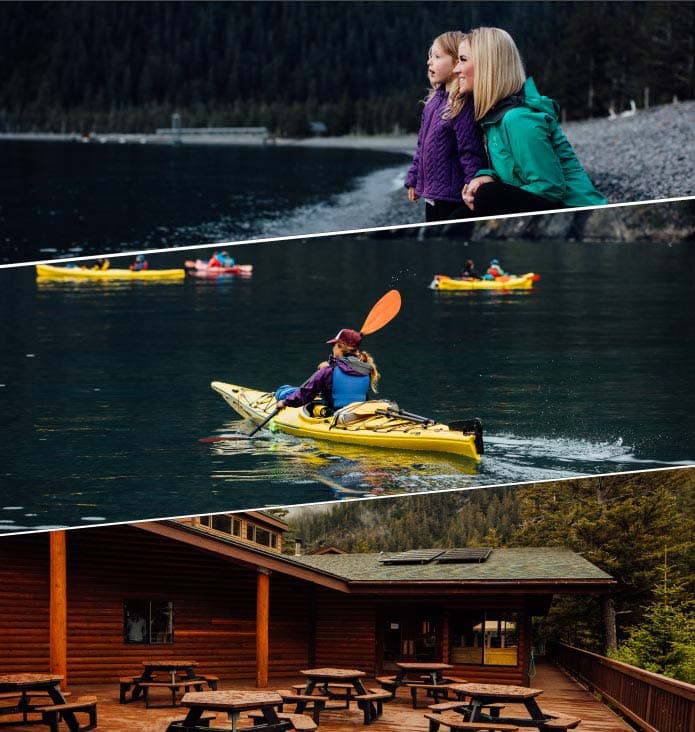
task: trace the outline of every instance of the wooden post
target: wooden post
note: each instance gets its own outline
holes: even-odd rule
[[[268,685],[269,651],[269,573],[266,569],[257,568],[256,633],[256,687],[265,689]]]
[[[67,688],[67,590],[66,535],[64,529],[49,533],[50,551],[50,609],[49,618],[50,672],[64,676],[63,688]]]

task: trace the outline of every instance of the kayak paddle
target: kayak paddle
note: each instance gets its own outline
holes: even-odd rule
[[[361,335],[367,335],[375,332],[380,329],[393,319],[399,312],[401,305],[401,297],[398,290],[392,289],[382,296],[372,308],[366,318],[360,330]]]
[[[271,414],[255,427],[248,435],[249,438],[254,435],[258,432],[274,417],[280,412],[283,407],[276,407]]]

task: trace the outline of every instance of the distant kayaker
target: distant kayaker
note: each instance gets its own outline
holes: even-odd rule
[[[462,272],[462,279],[474,279],[478,280],[482,279],[481,275],[476,271],[473,260],[468,259],[464,264],[464,268]]]
[[[208,261],[207,266],[212,268],[221,267],[231,267],[235,265],[235,259],[230,256],[228,252],[225,250],[221,252],[214,252],[212,256]]]
[[[354,402],[366,401],[370,389],[376,393],[376,386],[380,376],[373,358],[366,352],[359,349],[362,337],[359,332],[349,329],[341,329],[335,337],[326,342],[333,345],[333,351],[328,360],[319,364],[318,370],[300,387],[280,387],[276,393],[277,402],[276,408],[305,406],[319,396],[325,405],[331,408],[340,408]]]
[[[509,33],[499,28],[479,27],[466,34],[459,46],[459,60],[453,72],[459,77],[458,93],[473,94],[475,119],[482,128],[490,158],[490,165],[477,171],[474,178],[463,187],[462,196],[466,205],[477,216],[483,216],[581,206],[605,205],[606,200],[596,189],[577,158],[558,121],[559,106],[555,101],[540,94],[531,78],[527,78],[517,46]]]
[[[415,156],[405,180],[409,200],[414,203],[422,197],[426,200],[425,221],[440,221],[450,218],[453,211],[458,210],[457,218],[466,218],[471,214],[461,206],[461,190],[474,176],[477,171],[488,166],[481,134],[474,119],[472,98],[458,93],[458,79],[454,72],[454,67],[458,60],[458,46],[464,35],[459,31],[450,31],[435,38],[429,51],[427,62],[428,76],[431,88],[423,109]]]
[[[130,270],[135,271],[140,271],[148,269],[148,263],[143,253],[136,256],[135,262],[130,265]]]
[[[92,269],[97,270],[106,270],[109,268],[110,264],[109,260],[105,258],[99,258],[95,264],[93,265]]]
[[[489,267],[485,275],[484,279],[493,280],[499,277],[506,275],[506,273],[503,269],[498,259],[492,259]]]

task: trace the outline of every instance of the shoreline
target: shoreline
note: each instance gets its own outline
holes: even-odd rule
[[[169,135],[161,135],[146,133],[91,133],[88,138],[76,133],[25,132],[23,133],[0,133],[0,140],[40,142],[68,142],[84,144],[126,144],[183,145],[258,146],[299,147],[366,150],[412,156],[415,151],[417,138],[416,134],[408,135],[353,135],[303,138],[271,138],[265,142],[262,138],[245,135],[221,134],[180,135],[178,140]]]

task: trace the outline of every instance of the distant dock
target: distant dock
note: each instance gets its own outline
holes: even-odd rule
[[[132,144],[161,144],[254,145],[275,144],[275,139],[265,127],[220,127],[216,128],[159,128],[153,133],[119,133],[115,132],[105,133],[92,132],[88,134],[70,133],[45,133],[37,132],[15,133],[0,133],[0,140],[16,140],[89,143]]]

